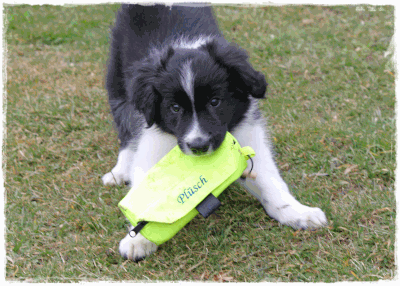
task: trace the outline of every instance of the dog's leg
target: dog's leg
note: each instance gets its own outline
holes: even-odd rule
[[[132,165],[135,152],[134,152],[127,147],[119,152],[117,163],[113,169],[108,173],[103,176],[102,179],[104,185],[118,185],[129,181],[130,167]]]
[[[135,154],[135,161],[134,166],[131,167],[129,177],[130,181],[135,185],[140,183],[144,178],[147,171],[152,167],[174,147],[178,144],[176,138],[171,135],[159,132],[155,127],[146,130],[141,139],[136,153]],[[136,261],[144,258],[157,250],[157,245],[148,240],[139,233],[138,235],[133,238],[128,234],[120,242],[119,247],[119,251],[122,256],[128,259],[131,259]]]
[[[135,237],[131,237],[129,233],[120,241],[119,246],[119,254],[126,259],[137,261],[144,259],[144,258],[157,250],[157,245],[152,242],[148,240],[139,233]],[[145,157],[142,148],[140,154],[138,151],[138,159],[137,157],[138,166],[135,165],[131,166],[128,176],[133,186],[140,183],[144,178],[146,173],[151,166],[148,162]],[[132,225],[129,226],[129,232],[133,229]],[[142,162],[142,164],[139,163]]]
[[[281,177],[272,157],[268,144],[265,132],[262,125],[248,125],[244,128],[240,128],[232,133],[238,140],[241,146],[251,146],[255,151],[256,155],[253,159],[254,164],[253,169],[258,175],[255,180],[249,178],[244,181],[240,179],[238,181],[252,194],[261,202],[268,215],[283,224],[288,225],[296,229],[316,228],[324,225],[328,222],[322,209],[309,207],[301,204],[291,195],[287,186]]]
[[[144,259],[144,258],[157,250],[157,245],[152,242],[148,240],[139,233],[133,238],[128,234],[120,242],[119,247],[119,251],[121,255],[126,259],[137,261]],[[132,161],[128,173],[123,174],[125,178],[131,182],[131,186],[134,186],[134,184],[139,184],[142,180],[144,178],[145,174],[149,168],[148,164],[139,164],[137,167]],[[137,162],[147,162],[143,155],[137,154]],[[132,225],[129,226],[129,231],[133,229]],[[118,159],[117,167],[120,161]]]

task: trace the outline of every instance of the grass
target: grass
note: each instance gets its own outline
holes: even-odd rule
[[[290,281],[317,282],[389,280],[394,278],[396,271],[394,256],[396,207],[394,190],[395,152],[395,86],[393,70],[388,69],[387,58],[383,56],[394,32],[394,7],[378,6],[375,11],[369,11],[367,6],[290,6],[272,7],[216,6],[215,11],[225,36],[248,50],[255,68],[265,73],[270,84],[267,99],[260,104],[268,120],[271,139],[275,146],[276,161],[292,192],[304,204],[321,207],[326,213],[330,223],[328,227],[314,231],[295,231],[266,216],[259,203],[235,184],[220,196],[224,206],[206,220],[198,216],[153,255],[138,263],[123,260],[118,254],[118,242],[126,233],[126,222],[116,205],[127,191],[126,187],[103,187],[100,179],[116,162],[118,145],[103,83],[108,51],[108,34],[118,5],[93,5],[89,6],[5,6],[7,52],[6,81],[6,129],[3,153],[3,172],[5,181],[6,251],[6,280],[13,281],[55,282],[146,280],[176,281],[181,280],[206,281]]]

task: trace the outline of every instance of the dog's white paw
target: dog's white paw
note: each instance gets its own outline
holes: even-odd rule
[[[128,234],[125,238],[120,241],[119,247],[119,251],[121,255],[126,259],[128,259],[136,261],[144,259],[147,256],[151,254],[157,250],[157,245],[152,242],[148,240],[142,235],[139,233],[133,238]]]
[[[108,172],[110,173],[105,174],[102,178],[103,184],[106,185],[119,185],[123,183],[124,183],[123,175],[116,173]]]
[[[286,205],[281,207],[277,209],[275,214],[271,216],[278,221],[283,224],[290,226],[295,229],[313,229],[321,227],[327,225],[327,219],[324,213],[321,209],[309,207],[299,203],[294,205]]]

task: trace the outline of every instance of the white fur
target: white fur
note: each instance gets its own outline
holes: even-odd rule
[[[184,139],[185,144],[184,149],[185,154],[192,155],[193,155],[193,153],[188,146],[189,143],[189,145],[195,143],[195,141],[199,139],[197,138],[201,138],[205,141],[208,141],[211,137],[203,131],[199,123],[198,117],[196,112],[193,107],[193,117],[192,124]],[[210,144],[208,151],[205,153],[209,153],[212,148]]]
[[[180,49],[198,49],[203,46],[210,42],[215,38],[211,36],[209,36],[201,35],[197,37],[190,40],[187,36],[184,36],[180,37],[171,43],[170,45],[175,49],[179,48]],[[163,53],[162,52],[158,47],[153,45],[149,49],[149,56],[152,57],[156,57]]]
[[[173,147],[177,145],[177,141],[174,136],[164,133],[154,126],[146,130],[145,128],[138,145],[136,152],[132,151],[133,146],[129,146],[119,152],[117,164],[110,173],[108,173],[102,177],[103,183],[107,185],[121,184],[125,181],[130,181],[131,185],[138,184],[144,177],[145,173],[170,151]]]
[[[123,183],[124,182],[129,180],[129,174],[130,166],[133,160],[134,156],[134,152],[132,151],[128,148],[126,148],[119,153],[117,163],[110,173],[108,173],[103,176],[102,179],[104,185],[118,185]]]
[[[192,61],[186,61],[182,66],[181,75],[181,82],[182,86],[186,93],[189,97],[191,100],[193,104],[194,101],[194,76],[193,72],[191,68]]]
[[[128,233],[125,238],[120,241],[119,247],[119,251],[122,256],[128,259],[133,260],[137,260],[149,255],[157,250],[157,245],[151,242],[144,237],[139,232],[133,239]]]
[[[185,146],[183,146],[185,154],[193,155],[193,153],[187,144],[193,144],[198,138],[202,138],[206,141],[210,140],[210,136],[201,129],[198,118],[195,108],[194,99],[194,75],[193,71],[191,67],[192,61],[187,61],[182,65],[181,78],[181,83],[186,93],[190,99],[192,104],[193,116],[192,124],[187,133],[184,139]],[[211,149],[210,145],[208,153]]]
[[[269,147],[268,146],[266,135],[263,126],[259,124],[254,125],[245,123],[237,128],[233,133],[239,142],[241,146],[251,146],[255,151],[256,155],[253,159],[254,164],[253,168],[254,172],[258,174],[255,180],[250,179],[237,181],[242,185],[262,203],[268,215],[283,224],[288,225],[296,229],[303,229],[320,227],[327,223],[325,215],[319,208],[312,208],[301,204],[291,195],[287,186],[281,177],[275,164]]]
[[[190,40],[186,37],[182,37],[175,41],[172,45],[174,48],[191,49],[197,49],[211,41],[212,41],[213,37],[209,36],[200,36],[192,40]]]
[[[174,147],[177,145],[177,141],[175,137],[169,134],[160,131],[157,127],[153,126],[150,129],[146,129],[140,140],[136,154],[131,168],[129,178],[130,176],[131,185],[133,186],[140,183],[144,177],[145,173],[152,167]]]

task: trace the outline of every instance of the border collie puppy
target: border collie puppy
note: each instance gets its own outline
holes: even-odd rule
[[[291,195],[275,164],[267,137],[264,120],[257,106],[257,101],[265,96],[267,84],[263,74],[254,70],[245,51],[225,40],[219,29],[210,7],[206,6],[123,5],[117,14],[115,26],[112,30],[111,47],[106,83],[109,96],[109,102],[120,140],[120,148],[117,163],[113,169],[102,177],[104,184],[122,184],[127,182],[132,186],[140,183],[146,172],[176,145],[188,156],[199,156],[211,153],[220,146],[227,131],[231,132],[242,146],[251,146],[256,152],[253,169],[258,175],[255,180],[237,180],[241,185],[259,200],[268,215],[281,223],[297,229],[317,228],[326,224],[327,220],[323,211],[303,205]],[[139,260],[155,251],[157,246],[139,234],[133,238],[128,235],[119,243],[119,252],[123,257],[134,260]]]

